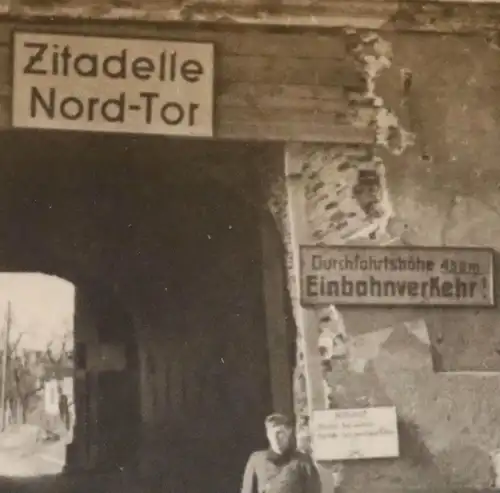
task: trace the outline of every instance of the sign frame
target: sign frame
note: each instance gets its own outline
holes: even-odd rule
[[[388,459],[396,459],[400,457],[400,448],[399,419],[396,406],[391,405],[361,408],[335,409],[323,409],[314,411],[311,419],[312,445],[313,458],[319,462]],[[330,437],[323,437],[324,442],[329,442],[334,454],[329,454],[324,450],[329,444],[323,442],[323,451],[318,445],[321,424],[317,421],[327,421],[330,416],[338,413],[355,414],[364,413],[372,423],[382,418],[382,423],[375,423],[379,432],[382,431],[391,436],[384,441],[389,441],[390,451],[383,453],[362,454],[367,442],[373,442],[373,437],[361,436],[358,441],[355,437],[349,438],[341,434]],[[337,430],[340,424],[340,429],[347,430],[354,434],[363,427],[354,419],[354,427],[345,427],[346,419],[340,416],[336,424],[329,429],[331,433]],[[349,448],[343,451],[340,445],[348,441]],[[332,420],[331,425],[335,424]]]
[[[11,91],[11,95],[9,100],[10,106],[8,114],[8,125],[11,130],[16,131],[59,132],[72,133],[70,132],[104,135],[111,135],[136,136],[184,139],[213,139],[217,137],[217,105],[216,78],[218,51],[215,41],[177,38],[165,36],[145,35],[133,35],[120,36],[115,33],[87,33],[73,32],[69,27],[40,25],[36,27],[14,27],[10,34],[10,75],[9,79]],[[70,38],[90,38],[106,40],[129,41],[145,41],[195,45],[210,46],[212,51],[212,64],[210,85],[211,93],[211,102],[210,135],[189,135],[173,133],[142,132],[132,131],[121,131],[61,128],[29,126],[20,126],[14,125],[14,102],[17,89],[15,84],[16,52],[15,54],[16,38],[18,34],[25,35],[62,36]]]
[[[391,245],[387,246],[355,244],[345,245],[324,245],[304,244],[299,246],[300,265],[299,270],[299,297],[302,307],[311,308],[318,306],[329,306],[327,305],[379,308],[438,308],[449,309],[480,308],[489,309],[497,307],[496,269],[497,265],[496,251],[490,247],[435,246],[401,245]],[[476,252],[488,257],[489,269],[487,276],[489,280],[489,299],[483,303],[476,302],[462,303],[459,299],[454,303],[442,303],[417,301],[414,303],[393,301],[381,302],[367,300],[361,301],[356,295],[353,300],[332,299],[328,301],[318,301],[308,300],[305,295],[304,282],[306,271],[304,264],[304,252],[309,250],[329,252],[328,251],[347,253],[361,250],[368,251],[405,252],[409,253],[424,252],[443,253],[446,257],[446,252],[452,253],[467,253]]]

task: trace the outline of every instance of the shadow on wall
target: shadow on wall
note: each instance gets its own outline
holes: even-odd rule
[[[422,319],[359,335],[351,334],[348,340],[350,348],[344,358],[333,362],[331,370],[324,373],[331,390],[330,408],[340,408],[396,405],[399,414],[400,457],[396,459],[372,460],[345,462],[341,486],[347,491],[363,490],[363,485],[371,484],[374,489],[392,491],[461,488],[489,488],[493,482],[491,451],[498,447],[498,399],[493,397],[498,393],[498,377],[458,376],[448,373],[435,373],[432,349],[425,323]],[[488,394],[489,399],[477,399]]]
[[[450,480],[436,462],[436,458],[427,446],[421,430],[416,423],[406,419],[398,419],[398,427],[400,450],[400,456],[396,459],[370,459],[358,461],[348,461],[343,463],[342,479],[340,486],[335,493],[346,493],[354,491],[365,491],[366,485],[371,484],[374,491],[406,492],[410,490],[417,491],[428,491],[436,488],[441,489],[450,484]]]
[[[400,446],[400,459],[383,459],[346,463],[340,492],[359,491],[363,490],[363,484],[372,484],[377,491],[406,491],[410,490],[421,491],[436,490],[449,491],[449,488],[462,488],[470,476],[481,477],[489,481],[485,488],[493,485],[494,475],[487,456],[481,448],[462,443],[459,435],[450,446],[446,447],[438,454],[431,452],[425,442],[425,434],[416,423],[408,420],[398,420],[398,427]],[[457,468],[456,454],[460,455],[462,464]],[[452,453],[447,452],[452,449]]]
[[[400,453],[401,457],[405,458],[412,463],[428,469],[435,469],[433,475],[439,474],[432,454],[422,438],[421,431],[416,423],[406,420],[398,419],[398,431],[400,443]]]

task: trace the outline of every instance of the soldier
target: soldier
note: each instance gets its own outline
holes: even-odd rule
[[[255,452],[250,456],[245,469],[242,485],[241,493],[320,493],[321,487],[318,472],[311,458],[296,449],[295,438],[290,420],[284,415],[275,413],[267,417],[265,421],[266,434],[269,444],[269,449]]]

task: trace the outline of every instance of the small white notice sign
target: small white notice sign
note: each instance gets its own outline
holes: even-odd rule
[[[373,407],[375,408],[326,410],[314,411],[312,419],[312,429],[313,451],[314,458],[319,461],[330,461],[375,458],[399,457],[399,444],[397,426],[397,415],[395,407]]]

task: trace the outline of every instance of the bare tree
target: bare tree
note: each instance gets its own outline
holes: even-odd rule
[[[70,352],[69,342],[72,334],[64,334],[60,349],[54,351],[55,340],[51,340],[44,351],[36,352],[21,349],[20,343],[24,334],[20,333],[14,342],[9,344],[7,368],[6,396],[11,412],[17,423],[26,423],[33,399],[44,387],[44,380],[48,366],[52,370],[53,378],[61,381],[63,377],[63,369],[69,364]]]
[[[58,380],[61,380],[63,376],[62,371],[69,366],[73,351],[71,346],[72,336],[72,330],[67,328],[64,333],[61,339],[61,344],[60,348],[54,350],[55,340],[50,341],[46,350],[46,355],[52,366],[55,373],[54,377]]]
[[[8,345],[6,383],[7,390],[6,395],[11,412],[16,421],[24,423],[26,422],[30,399],[42,389],[36,370],[35,371],[37,362],[33,360],[29,352],[20,348],[20,343],[24,334],[20,333],[14,342]]]

